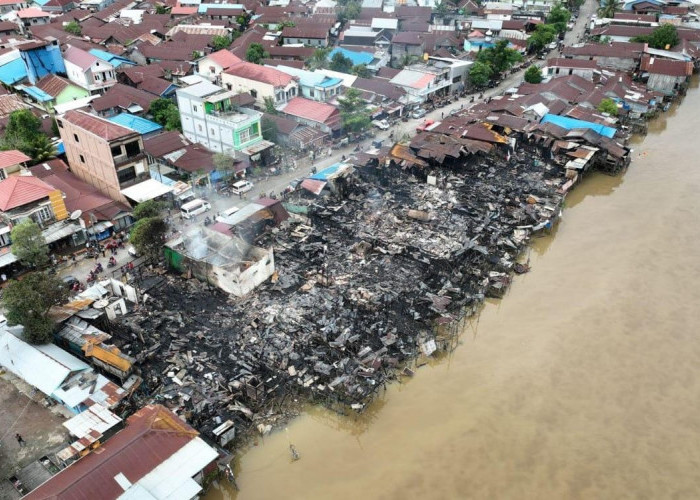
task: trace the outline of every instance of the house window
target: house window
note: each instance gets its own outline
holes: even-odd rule
[[[310,97],[314,97],[315,96],[315,92],[314,89],[310,89],[309,92]]]
[[[111,153],[113,157],[116,157],[121,155],[122,153],[122,149],[120,145],[116,146],[112,146],[111,149]]]
[[[83,155],[79,155],[79,160],[80,158],[81,163],[85,163],[85,159]]]
[[[126,152],[129,157],[137,155],[141,152],[141,148],[139,142],[140,141],[133,141],[126,144],[125,145]]]
[[[57,121],[57,125],[59,128],[63,128],[63,125],[62,120],[55,120]]]
[[[213,66],[211,66],[209,67],[210,73],[214,74],[215,72],[215,67]]]
[[[136,178],[135,167],[131,166],[117,172],[118,178],[120,184],[130,181]]]
[[[193,105],[192,107],[194,112],[197,112],[198,110],[196,105]]]
[[[75,142],[80,142],[79,138],[76,133],[75,135],[74,133],[74,138]]]
[[[253,98],[257,98],[257,91],[253,89],[252,90],[251,88],[250,93]]]
[[[226,85],[228,91],[232,90],[232,84],[228,83]]]
[[[201,132],[203,129],[201,124],[198,124],[198,130]]]
[[[52,212],[50,208],[50,206],[44,206],[37,210],[34,214],[38,220],[39,221],[46,221],[51,219],[52,217]]]
[[[251,137],[251,128],[241,131],[239,136],[240,138],[240,142],[243,143],[250,141]]]

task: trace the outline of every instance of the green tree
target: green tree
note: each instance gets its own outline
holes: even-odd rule
[[[607,98],[602,99],[597,108],[597,110],[601,112],[606,113],[612,116],[618,116],[618,107],[614,100]]]
[[[42,162],[55,157],[57,153],[55,146],[49,137],[44,134],[41,134],[32,141],[29,146],[29,154],[36,163]]]
[[[278,110],[276,109],[275,102],[273,98],[269,96],[265,96],[263,100],[264,100],[264,104],[265,112],[273,115],[277,115],[278,114]]]
[[[165,127],[166,130],[181,130],[181,125],[179,111],[177,107],[170,99],[164,98],[157,98],[152,101],[149,108],[149,112],[155,121],[159,124]]]
[[[251,43],[246,52],[246,60],[252,63],[259,64],[262,60],[270,56],[265,50],[263,46],[259,43]]]
[[[614,18],[615,13],[622,8],[622,3],[617,0],[601,0],[601,6],[598,10],[599,16],[603,18]]]
[[[160,254],[165,239],[165,235],[167,231],[167,226],[164,220],[160,217],[148,217],[139,220],[135,223],[131,231],[129,239],[131,243],[140,254],[153,258],[157,258]]]
[[[138,204],[134,209],[132,214],[135,219],[139,220],[151,217],[155,217],[159,216],[165,207],[164,203],[154,200],[148,200]]]
[[[522,55],[516,50],[508,48],[509,40],[498,40],[494,46],[482,50],[477,57],[477,61],[490,65],[493,72],[491,76],[496,78],[501,73],[509,69],[516,63],[522,61]]]
[[[212,39],[211,45],[214,50],[217,51],[228,48],[231,44],[231,40],[226,36],[219,35],[215,35]]]
[[[350,73],[353,66],[352,60],[344,56],[341,52],[337,52],[332,56],[329,68],[330,70],[340,72],[346,73]]]
[[[361,12],[361,2],[354,0],[352,0],[347,2],[338,10],[337,15],[337,19],[342,23],[346,23],[347,21],[357,19]]]
[[[36,223],[30,219],[29,218],[14,226],[11,232],[12,252],[24,266],[34,268],[38,268],[47,264],[49,260],[47,244],[40,227]]]
[[[307,62],[308,66],[313,70],[320,69],[324,69],[328,67],[329,62],[328,57],[332,49],[329,47],[324,48],[319,48],[315,50],[311,58]]]
[[[195,50],[194,50],[191,55],[191,59],[194,60],[196,60],[203,56],[202,55],[199,51]]]
[[[536,84],[541,83],[542,79],[542,73],[540,68],[535,65],[531,65],[526,71],[524,75],[524,80],[528,83]]]
[[[476,61],[469,69],[469,77],[471,84],[478,88],[483,87],[487,84],[491,75],[493,71],[488,63]]]
[[[529,52],[539,52],[547,45],[555,40],[556,36],[556,29],[553,25],[539,24],[535,29],[528,39],[527,41],[527,45]]]
[[[40,272],[36,272],[25,275],[21,281],[11,280],[3,292],[2,302],[5,309],[8,322],[12,325],[24,325],[24,337],[30,344],[45,344],[51,342],[55,324],[47,313],[52,306],[64,304],[68,298],[68,290],[59,278]]]
[[[222,173],[224,177],[228,177],[233,174],[233,169],[234,161],[233,157],[227,154],[223,153],[214,153],[212,160],[214,165],[217,171]]]
[[[358,89],[350,88],[345,92],[344,96],[337,99],[339,105],[343,126],[346,132],[358,133],[366,129],[370,126],[371,122],[370,114],[367,110],[364,102],[361,98],[361,93]]]
[[[276,122],[267,117],[263,117],[261,121],[262,136],[265,140],[277,143],[278,139],[278,128]]]
[[[4,150],[16,149],[21,151],[30,156],[32,143],[42,134],[41,129],[41,120],[34,115],[31,111],[25,109],[12,112],[9,117],[8,123],[2,140],[1,147]]]
[[[370,78],[372,77],[372,73],[367,67],[365,64],[363,64],[352,66],[351,73],[359,77],[364,78]]]
[[[418,61],[420,59],[416,56],[411,54],[405,53],[399,61],[398,67],[400,68],[404,68]]]
[[[558,33],[564,33],[567,29],[567,25],[571,17],[571,13],[560,3],[554,5],[546,19],[546,24],[554,26]]]
[[[74,20],[69,22],[64,25],[63,29],[68,33],[78,36],[80,36],[82,31],[81,28],[80,24]]]
[[[672,48],[680,43],[680,39],[675,26],[670,24],[664,24],[654,29],[650,35],[637,37],[631,39],[632,42],[637,42],[648,43],[649,47],[659,49],[668,49]]]
[[[164,14],[168,14],[170,12],[170,8],[164,5],[160,5],[156,6],[156,14],[160,14],[160,15]]]
[[[434,11],[438,16],[443,16],[453,11],[455,8],[454,4],[446,0],[442,0],[435,6]]]

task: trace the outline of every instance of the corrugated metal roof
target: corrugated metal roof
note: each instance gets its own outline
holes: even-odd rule
[[[27,495],[26,499],[65,498],[115,498],[125,494],[125,490],[114,480],[115,476],[121,474],[133,485],[155,472],[140,488],[147,489],[154,486],[153,492],[162,491],[154,488],[165,476],[175,489],[179,484],[186,484],[194,474],[216,458],[215,449],[206,454],[203,450],[204,443],[198,443],[196,448],[187,448],[193,459],[190,463],[175,453],[197,438],[198,433],[168,409],[158,404],[143,408],[127,419],[127,427],[115,435],[99,448],[99,452],[94,452],[79,460]],[[173,472],[169,465],[164,469],[157,470],[158,466],[167,462],[171,458],[181,469]],[[180,498],[173,491],[174,498]]]
[[[45,92],[39,88],[34,86],[27,86],[23,88],[24,92],[39,102],[44,102],[53,100],[53,97]]]
[[[567,130],[578,129],[587,129],[592,130],[605,137],[612,138],[616,132],[615,128],[605,126],[601,124],[580,120],[558,115],[546,114],[540,123],[552,123]]]
[[[8,178],[0,181],[0,210],[7,211],[38,200],[46,197],[55,189],[42,181],[32,176],[11,176]]]
[[[67,378],[71,372],[78,372],[90,369],[90,366],[53,344],[33,346],[18,338],[14,333],[21,335],[23,327],[9,327],[0,333],[0,364],[29,384],[49,396],[53,394]]]
[[[25,63],[21,58],[18,58],[5,64],[0,67],[0,81],[7,85],[11,85],[27,77],[27,73]]]
[[[121,193],[128,198],[139,203],[156,198],[165,194],[172,192],[173,188],[159,182],[154,179],[148,179],[140,183],[121,190]]]
[[[16,150],[9,150],[7,151],[0,151],[0,169],[4,169],[8,167],[20,164],[31,160],[32,159],[20,151]]]
[[[108,118],[108,120],[131,129],[143,135],[158,131],[164,129],[161,125],[157,123],[141,117],[127,113],[121,113],[121,114]]]
[[[102,405],[97,404],[91,406],[85,411],[73,417],[62,424],[71,434],[79,439],[88,435],[93,431],[103,434],[108,430],[121,422],[121,418],[113,413]]]

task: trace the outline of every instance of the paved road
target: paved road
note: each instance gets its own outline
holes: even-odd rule
[[[254,182],[254,189],[246,194],[246,199],[240,199],[236,196],[230,197],[222,197],[210,191],[202,191],[201,195],[210,201],[213,210],[207,214],[212,218],[216,213],[234,206],[241,207],[265,193],[281,193],[294,179],[308,177],[311,173],[312,166],[319,170],[338,162],[344,157],[352,156],[355,144],[333,151],[328,156],[328,151],[311,164],[308,158],[298,161],[295,170]],[[410,119],[406,122],[400,122],[387,131],[381,131],[375,128],[372,131],[374,135],[373,140],[383,140],[385,145],[389,143],[389,136],[392,131],[396,139],[413,135],[417,126],[427,119],[438,120],[454,111],[471,106],[471,95],[442,108],[430,112],[422,119]],[[575,43],[583,36],[586,26],[599,4],[594,0],[587,0],[582,6],[577,20],[573,28],[565,36],[565,44]],[[510,75],[497,87],[483,91],[484,99],[502,94],[506,89],[519,86],[523,79],[524,69],[516,73]],[[60,271],[61,276],[71,274],[83,281],[95,262],[87,261]],[[181,231],[203,223],[205,215],[201,215],[193,220],[181,222],[177,216],[172,217],[173,223],[177,229]],[[126,251],[122,249],[117,257],[120,266],[130,259]],[[363,149],[369,149],[371,140],[362,142]],[[534,59],[533,63],[541,67],[546,61]],[[558,55],[557,50],[549,54],[550,58]],[[108,258],[100,259],[105,267]],[[475,104],[481,101],[475,98]]]

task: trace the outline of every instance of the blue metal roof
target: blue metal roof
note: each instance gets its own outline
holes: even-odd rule
[[[58,46],[49,45],[26,50],[21,50],[21,56],[26,67],[27,75],[32,83],[36,80],[40,79],[49,74],[65,73],[65,67],[62,55]]]
[[[50,0],[33,0],[33,3],[35,3],[41,6],[43,6],[47,4]]]
[[[311,179],[325,181],[331,176],[338,171],[339,168],[345,164],[343,163],[336,163],[318,172],[310,177]]]
[[[0,67],[0,81],[5,84],[10,85],[14,84],[26,78],[27,76],[26,66],[21,58],[18,58],[7,63]]]
[[[348,50],[341,47],[335,47],[329,54],[328,59],[330,60],[337,53],[341,53],[345,57],[351,60],[353,65],[368,64],[374,59],[374,54],[367,52],[357,52]]]
[[[585,128],[583,129],[590,129],[606,137],[611,138],[615,135],[616,129],[612,127],[605,126],[601,124],[596,123],[553,114],[546,114],[541,121],[541,123],[545,123],[549,122],[568,130]]]
[[[144,118],[127,113],[121,113],[121,114],[108,118],[108,120],[119,125],[132,129],[142,135],[161,130],[163,127],[157,123],[151,121]]]
[[[124,64],[135,66],[136,63],[126,58],[113,54],[109,52],[96,49],[90,49],[89,53],[100,59],[105,61],[111,64],[116,68],[117,68]]]
[[[37,87],[33,86],[24,87],[24,92],[39,102],[44,102],[53,100],[53,97]]]

